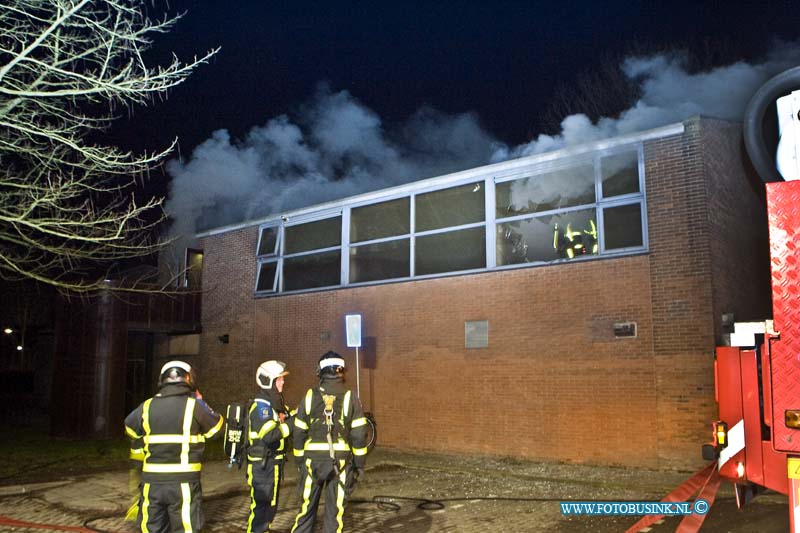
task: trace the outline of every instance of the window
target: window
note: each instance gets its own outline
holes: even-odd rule
[[[498,266],[525,263],[546,262],[598,254],[598,248],[595,209],[571,211],[561,214],[553,214],[522,220],[497,224],[497,255],[496,260]]]
[[[638,203],[611,207],[604,209],[605,246],[606,250],[622,249],[626,248],[639,247],[643,245],[641,205]]]
[[[279,226],[263,227],[260,232],[260,235],[257,255],[260,256],[277,254]]]
[[[353,247],[350,250],[349,277],[351,283],[365,282],[408,277],[410,273],[410,245],[409,238]]]
[[[602,151],[567,160],[543,160],[536,166],[509,166],[500,177],[487,174],[483,179],[471,178],[468,183],[453,181],[439,189],[415,193],[406,185],[396,195],[360,205],[342,207],[264,224],[260,229],[257,250],[256,293],[265,294],[308,290],[483,270],[550,263],[641,252],[647,249],[646,216],[641,145]]]
[[[284,290],[289,291],[340,285],[340,250],[325,252],[302,255],[284,259],[283,266]]]
[[[399,199],[351,209],[350,242],[354,243],[368,241],[400,235],[407,235],[410,231],[410,199],[407,197]]]
[[[257,249],[257,255],[259,259],[256,282],[256,292],[273,292],[277,291],[278,279],[278,257],[280,245],[280,241],[281,227],[277,225],[268,225],[260,228]]]
[[[476,228],[439,233],[417,237],[415,245],[415,275],[421,275],[434,274],[484,268],[486,267],[485,228],[481,226]]]
[[[526,178],[496,184],[496,214],[498,218],[555,210],[595,202],[595,182],[593,165],[588,163]]]
[[[638,152],[625,152],[602,158],[600,164],[601,173],[602,193],[604,198],[639,192]]]
[[[415,231],[419,232],[468,224],[485,220],[485,212],[483,182],[479,182],[417,195],[415,202]]]
[[[337,216],[284,227],[284,255],[282,269],[283,290],[290,291],[332,286],[341,285],[341,217]]]

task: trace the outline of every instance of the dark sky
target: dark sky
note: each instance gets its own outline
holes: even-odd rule
[[[228,129],[235,138],[283,113],[293,113],[313,96],[320,82],[327,82],[333,91],[345,90],[379,115],[386,126],[403,121],[424,103],[446,113],[476,112],[483,127],[505,143],[516,144],[527,141],[541,131],[540,118],[557,91],[581,74],[596,68],[603,59],[636,50],[668,45],[731,48],[744,56],[761,54],[774,38],[797,39],[800,34],[800,5],[795,1],[764,0],[723,2],[634,0],[618,1],[525,1],[459,2],[444,0],[421,2],[277,2],[265,0],[204,1],[170,0],[170,12],[187,11],[173,32],[159,37],[150,56],[156,62],[173,51],[183,59],[218,45],[223,48],[216,57],[171,94],[167,101],[136,109],[132,119],[120,120],[109,139],[135,149],[162,147],[171,138],[178,135],[184,158],[216,129]]]

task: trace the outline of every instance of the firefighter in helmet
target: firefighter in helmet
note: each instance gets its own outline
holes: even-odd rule
[[[367,450],[366,444],[367,424],[359,399],[344,384],[345,362],[339,354],[329,351],[319,359],[317,371],[320,379],[319,386],[308,390],[298,408],[294,421],[294,453],[301,477],[302,503],[291,532],[306,533],[313,531],[321,492],[325,489],[324,533],[341,532],[343,527],[342,519],[346,499],[365,466]]]
[[[161,368],[158,394],[144,402],[125,418],[126,432],[131,439],[141,438],[144,446],[144,458],[142,468],[142,480],[138,519],[141,531],[156,533],[199,532],[203,528],[202,493],[200,482],[201,464],[205,440],[214,436],[222,427],[223,419],[202,400],[202,396],[196,388],[192,366],[182,361],[169,361]]]
[[[251,502],[247,533],[266,533],[277,511],[280,481],[282,477],[286,450],[286,443],[291,431],[290,418],[292,414],[284,401],[282,394],[285,376],[290,372],[285,370],[286,366],[282,361],[270,360],[262,363],[258,368],[256,374],[257,385],[261,389],[248,409],[249,427],[247,457],[247,481],[250,488]]]

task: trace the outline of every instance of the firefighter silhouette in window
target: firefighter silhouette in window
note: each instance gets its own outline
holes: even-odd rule
[[[588,227],[583,229],[574,229],[571,222],[567,223],[566,227],[559,227],[558,223],[554,223],[554,229],[553,246],[560,258],[565,259],[570,259],[586,255],[596,255],[598,252],[597,231],[595,221],[590,219],[588,222]]]

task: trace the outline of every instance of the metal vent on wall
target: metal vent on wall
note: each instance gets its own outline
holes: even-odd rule
[[[488,348],[488,337],[489,325],[487,320],[481,321],[465,321],[465,348],[469,349]]]

